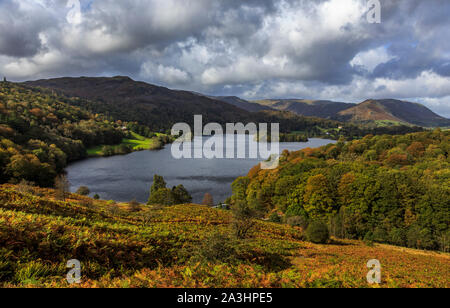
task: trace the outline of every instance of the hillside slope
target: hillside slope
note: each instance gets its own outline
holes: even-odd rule
[[[385,246],[368,247],[358,241],[335,241],[328,245],[315,245],[302,241],[302,231],[297,228],[272,223],[256,222],[251,239],[237,242],[230,239],[221,242],[216,233],[230,234],[231,217],[229,212],[196,205],[182,205],[171,207],[151,207],[141,206],[141,211],[130,212],[125,205],[118,205],[74,195],[65,202],[54,200],[54,191],[6,185],[0,187],[0,287],[66,287],[67,261],[73,259],[81,261],[81,284],[71,287],[214,287],[369,287],[366,280],[368,260],[376,258],[382,263],[382,287],[450,287],[450,258],[448,254],[439,254]]]
[[[368,100],[358,105],[346,110],[340,111],[335,118],[341,120],[348,120],[357,122],[374,121],[391,121],[416,125],[425,127],[450,126],[450,119],[443,118],[424,106],[420,104],[397,100],[389,99],[383,100]]]
[[[295,218],[306,224],[311,221],[320,220],[326,222],[333,235],[340,238],[372,240],[381,243],[388,243],[406,247],[450,251],[450,188],[448,179],[450,174],[450,132],[437,130],[398,136],[381,135],[377,136],[369,135],[360,140],[354,140],[348,143],[340,142],[315,149],[306,149],[295,152],[284,151],[278,168],[273,170],[261,170],[257,165],[249,172],[248,176],[237,179],[233,184],[233,198],[241,198],[245,195],[245,201],[256,206],[267,214],[276,211],[285,219]]]
[[[287,99],[281,100],[272,100],[259,100],[253,102],[260,105],[269,107],[277,110],[290,111],[300,115],[331,119],[345,122],[362,123],[378,123],[383,121],[391,125],[414,125],[426,127],[445,127],[450,126],[450,120],[440,116],[433,112],[428,108],[420,104],[391,99],[375,100],[367,100],[359,104],[355,104],[318,100]]]
[[[74,106],[74,101],[54,94],[24,87],[16,84],[1,82],[0,87],[0,183],[10,182],[18,183],[22,180],[27,180],[43,186],[52,186],[54,178],[69,162],[87,157],[86,149],[91,146],[119,144],[125,136],[121,129],[121,124],[111,121],[105,116],[98,114],[93,114],[81,108]]]
[[[29,86],[51,89],[71,97],[81,97],[90,101],[80,101],[79,105],[93,112],[109,115],[117,120],[137,122],[143,125],[148,126],[154,131],[162,131],[166,132],[172,128],[173,124],[181,122],[193,125],[194,115],[203,115],[203,124],[215,122],[222,124],[229,123],[280,123],[280,132],[301,131],[308,131],[313,137],[323,133],[322,129],[338,128],[342,123],[335,121],[300,116],[287,112],[272,110],[263,106],[259,112],[250,112],[223,101],[211,98],[197,93],[172,90],[141,82],[137,82],[127,77],[118,77],[109,78],[64,78],[35,81],[24,83]]]
[[[247,101],[235,96],[219,96],[217,97],[213,97],[213,98],[233,105],[239,108],[246,110],[250,112],[268,111],[272,111],[276,109],[253,102]]]
[[[86,77],[76,78],[62,78],[27,82],[26,85],[53,89],[66,95],[90,99],[94,102],[91,108],[97,112],[108,114],[126,121],[135,121],[148,126],[154,130],[162,129],[169,130],[177,122],[192,123],[194,115],[203,115],[204,122],[215,122],[222,123],[244,121],[249,117],[249,113],[232,105],[186,91],[178,91],[132,80],[131,78],[118,76],[111,78],[90,78]]]

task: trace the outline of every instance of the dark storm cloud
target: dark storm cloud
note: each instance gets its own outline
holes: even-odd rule
[[[295,0],[268,1],[264,0],[143,0],[126,1],[106,0],[81,0],[81,12],[68,18],[68,12],[77,7],[67,7],[68,0],[1,0],[0,5],[0,72],[12,79],[21,80],[59,76],[100,75],[128,75],[134,78],[167,86],[217,94],[241,95],[249,98],[272,97],[294,97],[335,99],[355,101],[371,97],[418,98],[442,113],[450,114],[447,100],[450,96],[450,40],[445,39],[450,36],[450,2],[446,0],[400,0],[382,1],[382,24],[369,24],[366,19],[367,0],[321,0],[317,1]]]
[[[12,1],[0,1],[0,54],[15,57],[25,57],[34,55],[43,47],[38,34],[52,25],[51,15],[39,9],[38,5],[21,5],[17,2]]]

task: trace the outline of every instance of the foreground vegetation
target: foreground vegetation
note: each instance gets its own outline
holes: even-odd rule
[[[230,212],[190,204],[168,207],[119,204],[112,202],[94,200],[78,195],[69,195],[65,202],[55,200],[55,191],[21,185],[17,186],[5,185],[0,187],[0,287],[68,287],[65,277],[67,272],[66,264],[69,259],[79,259],[82,265],[82,283],[73,287],[369,287],[366,280],[368,259],[379,259],[382,265],[382,287],[450,287],[450,255],[378,245],[370,247],[358,241],[344,240],[332,240],[328,245],[317,245],[305,242],[302,229],[285,225],[255,221],[249,234],[245,239],[238,240],[231,236],[233,218]]]
[[[327,224],[332,235],[336,237],[350,239],[364,239],[369,243],[373,242],[386,243],[413,248],[450,251],[450,132],[437,130],[399,136],[382,135],[378,136],[369,135],[362,139],[346,143],[341,140],[335,145],[331,144],[318,149],[306,149],[296,152],[285,151],[282,156],[280,166],[275,170],[260,170],[258,165],[252,169],[247,177],[237,179],[233,185],[234,195],[229,202],[244,201],[252,208],[264,213],[274,221],[295,221],[295,224],[305,227],[312,221],[320,221]]]

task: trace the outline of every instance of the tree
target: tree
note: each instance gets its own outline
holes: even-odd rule
[[[295,227],[299,227],[303,229],[304,230],[306,230],[309,224],[309,220],[306,218],[302,216],[292,216],[294,217],[289,217],[286,222],[287,222],[287,224],[292,226]]]
[[[192,201],[192,197],[183,185],[178,185],[172,189],[172,191],[176,204],[182,204],[191,203]]]
[[[65,201],[68,193],[70,192],[70,184],[68,180],[66,175],[62,174],[63,175],[59,175],[55,180],[56,198],[59,200]]]
[[[322,218],[329,215],[333,214],[335,202],[334,202],[328,179],[322,174],[315,175],[317,176],[312,176],[308,179],[307,184],[305,188],[304,199],[304,207],[307,212],[311,218]]]
[[[148,202],[148,205],[164,205],[169,206],[177,204],[188,203],[192,202],[192,197],[183,185],[175,186],[172,190],[167,188],[166,185],[167,185],[162,176],[156,175],[155,174],[154,179],[152,186],[150,190],[150,194]]]
[[[237,179],[232,183],[232,192],[233,190],[232,202],[235,202],[239,200],[245,200],[246,196],[246,193],[250,180],[248,177],[241,177]]]
[[[320,221],[313,221],[308,227],[306,231],[306,236],[309,241],[318,244],[322,244],[326,243],[329,239],[329,233],[328,226],[324,223]]]
[[[210,193],[206,193],[204,196],[204,198],[202,204],[208,206],[212,207],[213,205],[214,207],[214,202],[213,197]]]
[[[172,190],[171,190],[167,188],[161,188],[151,194],[148,201],[148,205],[160,205],[171,206],[176,204]]]
[[[231,209],[233,214],[233,224],[232,224],[235,235],[237,238],[242,239],[248,237],[249,233],[254,225],[254,218],[257,216],[254,210],[250,207],[246,201],[238,200],[233,205]]]
[[[90,194],[90,192],[89,188],[85,186],[81,186],[76,192],[76,194],[84,196],[86,196]]]
[[[152,184],[151,190],[151,194],[158,191],[158,190],[166,188],[166,182],[165,182],[163,177],[158,175],[154,175],[153,186]]]

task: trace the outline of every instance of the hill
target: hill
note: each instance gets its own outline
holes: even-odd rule
[[[290,111],[295,113],[299,115],[308,116],[318,117],[323,118],[332,118],[339,112],[346,109],[350,108],[354,105],[352,104],[321,100],[314,100],[292,99],[284,99],[280,100],[258,100],[253,102],[260,105],[269,107],[277,110]]]
[[[450,126],[450,120],[442,117],[436,114],[424,106],[420,104],[397,100],[389,99],[385,100],[368,100],[349,109],[339,112],[335,119],[357,122],[373,122],[384,121],[428,127],[439,126]]]
[[[74,102],[70,99],[35,89],[30,89],[13,83],[3,82],[0,86],[0,183],[10,182],[17,183],[23,180],[31,181],[43,186],[52,186],[55,177],[69,162],[87,157],[86,149],[93,146],[119,144],[126,135],[121,129],[123,124],[111,121],[106,117],[100,114],[95,115],[81,108],[74,106]]]
[[[259,100],[253,102],[260,105],[269,107],[277,110],[290,111],[300,115],[331,119],[346,122],[351,122],[361,124],[377,124],[378,126],[395,125],[413,125],[425,127],[445,127],[450,126],[450,120],[440,116],[421,104],[391,99],[375,100],[368,100],[358,104],[353,104],[329,101],[317,100],[287,99],[285,100]]]
[[[197,93],[185,91],[172,90],[141,82],[137,82],[127,77],[99,78],[63,78],[26,82],[26,86],[38,87],[53,90],[61,94],[75,98],[71,101],[76,105],[96,113],[105,114],[115,119],[130,122],[136,122],[149,127],[154,131],[162,131],[166,132],[172,128],[173,124],[180,122],[189,123],[192,127],[194,115],[203,114],[203,123],[217,122],[221,124],[230,123],[280,123],[281,132],[301,131],[310,136],[326,136],[324,132],[330,129],[336,129],[343,124],[337,121],[326,120],[317,118],[299,116],[289,112],[273,110],[269,108],[246,102],[237,98],[224,98],[220,100]],[[250,112],[244,109],[253,109],[260,112]],[[236,107],[232,104],[240,105],[243,109]],[[81,98],[78,102],[76,97]]]
[[[368,260],[378,258],[382,265],[382,287],[450,287],[450,255],[406,249],[383,245],[368,246],[358,241],[333,241],[327,245],[316,245],[302,241],[303,235],[301,228],[259,221],[254,225],[252,235],[246,240],[236,241],[228,236],[232,220],[229,212],[196,205],[179,205],[171,207],[134,207],[132,212],[126,203],[117,205],[113,202],[99,201],[72,194],[65,202],[55,200],[55,191],[31,187],[4,185],[0,187],[0,287],[70,287],[65,278],[68,271],[66,264],[68,260],[77,259],[81,262],[81,284],[70,286],[83,288],[96,287],[140,288],[145,287],[206,287],[210,288],[289,287],[370,287],[366,280]]]
[[[195,115],[202,115],[205,123],[215,122],[223,124],[242,121],[246,122],[249,118],[249,112],[226,103],[187,91],[179,91],[135,81],[130,78],[118,76],[111,78],[90,78],[86,77],[76,78],[63,78],[26,82],[28,86],[48,88],[68,96],[84,98],[93,102],[87,107],[95,112],[106,114],[125,121],[135,121],[147,126],[154,130],[170,130],[174,124],[179,122],[192,123]]]
[[[369,135],[360,140],[345,143],[341,141],[334,145],[330,145],[317,149],[307,149],[296,152],[285,151],[280,160],[280,166],[274,170],[261,170],[258,165],[250,171],[247,177],[237,179],[233,184],[233,199],[242,199],[257,210],[267,213],[277,212],[286,221],[293,218],[305,224],[309,222],[319,220],[327,223],[333,235],[340,238],[363,239],[413,248],[450,250],[450,188],[448,180],[450,173],[450,132],[437,130],[398,136],[381,135],[377,136]]]
[[[289,111],[274,110],[268,107],[257,107],[261,105],[246,102],[237,98],[230,97],[220,100],[192,92],[172,90],[141,82],[137,82],[127,77],[118,77],[109,78],[63,78],[25,82],[27,86],[49,89],[58,93],[73,98],[69,101],[76,106],[81,107],[94,113],[104,114],[117,121],[137,122],[153,131],[169,132],[174,124],[180,122],[188,123],[193,126],[194,115],[203,114],[203,123],[217,122],[223,125],[227,123],[280,123],[280,132],[285,133],[297,132],[307,137],[325,137],[338,139],[342,135],[351,138],[364,136],[369,133],[378,134],[378,132],[355,123],[346,124],[335,120],[301,116]],[[396,126],[381,133],[399,133],[405,131],[405,127]],[[407,128],[407,132],[417,131],[418,127],[413,128]],[[134,130],[139,134],[147,136],[140,131]],[[232,104],[239,105],[244,109],[238,108]],[[250,108],[258,112],[249,112]],[[316,103],[319,105],[328,103]],[[227,99],[230,103],[223,101]]]
[[[266,106],[256,103],[244,100],[238,97],[234,96],[219,96],[217,97],[213,97],[216,99],[233,105],[239,108],[246,110],[250,112],[268,111],[272,111],[276,109]]]
[[[340,112],[336,118],[336,119],[356,121],[356,122],[375,121],[392,121],[402,123],[406,123],[426,127],[435,127],[440,126],[444,127],[450,125],[450,119],[443,118],[421,104],[391,99],[386,99],[384,100],[368,100],[352,108]]]

